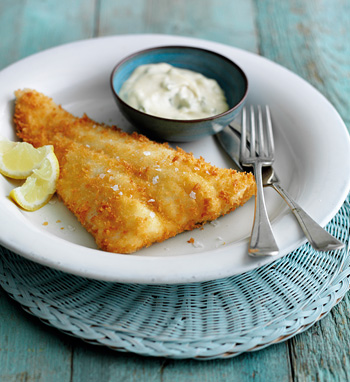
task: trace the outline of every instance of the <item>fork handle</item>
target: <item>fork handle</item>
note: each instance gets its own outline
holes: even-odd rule
[[[310,243],[312,247],[318,251],[327,251],[339,249],[343,248],[345,245],[330,234],[311,218],[291,197],[278,183],[272,183],[271,185],[280,195],[285,201],[288,205],[298,221],[305,235]]]
[[[254,220],[249,247],[248,251],[250,255],[254,257],[270,255],[277,255],[279,250],[275,240],[267,213],[263,191],[262,172],[262,164],[259,162],[254,164],[254,172],[257,188],[255,196],[255,209]]]

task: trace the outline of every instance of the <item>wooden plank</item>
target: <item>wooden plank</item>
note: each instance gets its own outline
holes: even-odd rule
[[[63,0],[59,1],[53,0],[31,0],[27,1],[23,0],[2,0],[0,3],[0,28],[1,42],[0,69],[20,59],[29,55],[57,45],[81,39],[93,37],[96,29],[95,21],[95,0],[83,0],[77,1]]]
[[[116,381],[131,382],[162,382],[161,376],[163,365],[166,361],[161,358],[144,357],[128,353],[119,352],[111,350],[105,347],[100,347],[93,345],[88,345],[77,342],[74,351],[73,362],[72,381],[76,382],[85,381],[95,381],[112,382]]]
[[[158,381],[167,382],[175,381],[180,382],[221,382],[237,380],[241,382],[250,381],[264,382],[269,380],[283,382],[290,382],[290,368],[280,365],[289,365],[289,356],[286,343],[272,346],[257,352],[247,353],[233,358],[204,361],[192,360],[175,360],[140,356],[111,351],[105,348],[76,344],[74,352],[73,381],[94,381],[99,379],[107,382],[116,380],[116,378],[125,382],[154,382]]]
[[[261,54],[283,65],[307,80],[329,99],[339,112],[349,129],[350,123],[349,101],[350,87],[350,61],[349,26],[350,2],[339,0],[330,1],[324,0],[318,0],[307,1],[302,0],[288,1],[271,0],[267,2],[257,2],[257,17],[260,39],[260,46]]]
[[[132,4],[121,0],[101,0],[101,15],[99,25],[99,35],[145,33],[157,33],[195,37],[223,43],[253,51],[257,51],[257,42],[254,21],[253,1],[227,0],[210,0],[196,1],[178,0],[174,1],[154,0],[134,0]]]
[[[300,335],[295,337],[292,342],[293,346],[292,359],[293,366],[295,370],[295,380],[298,381],[350,381],[350,342],[349,329],[350,325],[349,310],[350,303],[349,294],[347,294],[342,302],[336,307],[331,312],[328,316],[305,332]]]
[[[234,381],[247,382],[251,381],[260,382],[273,381],[286,382],[290,381],[289,356],[286,343],[272,346],[268,348],[255,352],[246,353],[234,358],[226,359],[220,359],[209,361],[199,361],[195,360],[177,361],[168,360],[163,366],[162,377],[162,381],[167,382],[175,381],[182,382],[216,382]]]
[[[49,381],[56,382],[61,382],[70,381],[71,357],[71,349],[69,345],[65,340],[65,336],[41,323],[38,319],[27,314],[5,294],[0,287],[0,314],[1,318],[0,327],[0,381],[12,382],[23,381],[29,381],[44,382]]]
[[[20,33],[15,33],[19,27],[21,18],[20,13],[22,3],[21,1],[15,2],[9,0],[0,1],[0,37],[1,35],[0,44],[0,69],[1,69],[18,59],[19,55],[18,52],[18,48],[20,36]]]

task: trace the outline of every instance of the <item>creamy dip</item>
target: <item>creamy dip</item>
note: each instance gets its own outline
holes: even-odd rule
[[[129,105],[145,113],[164,118],[186,120],[203,118],[219,114],[228,110],[229,108],[223,91],[215,80],[207,78],[201,74],[190,70],[177,68],[165,63],[153,64],[142,65],[135,69],[131,76],[123,85],[120,91],[119,96]]]

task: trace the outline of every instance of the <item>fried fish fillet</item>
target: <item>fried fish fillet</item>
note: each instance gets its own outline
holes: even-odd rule
[[[18,136],[36,147],[52,143],[60,165],[60,175],[57,187],[57,193],[64,203],[77,217],[81,223],[94,237],[98,246],[103,250],[119,253],[131,253],[156,242],[160,242],[186,230],[191,230],[208,221],[212,221],[242,205],[255,193],[255,182],[252,174],[240,173],[232,169],[220,169],[180,149],[173,149],[167,144],[156,143],[137,133],[128,134],[113,126],[109,126],[95,122],[85,115],[81,118],[75,117],[53,102],[52,99],[34,90],[19,90],[15,92],[16,98],[14,121]]]

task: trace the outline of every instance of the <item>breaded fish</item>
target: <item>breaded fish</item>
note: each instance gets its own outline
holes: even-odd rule
[[[53,102],[53,100],[34,90],[20,90],[15,93],[16,99],[14,122],[18,136],[36,147],[49,144],[53,144],[60,166],[60,175],[57,187],[57,193],[64,203],[77,217],[82,224],[94,237],[98,246],[103,250],[119,253],[131,253],[156,242],[160,242],[186,230],[190,230],[230,212],[247,201],[255,193],[255,182],[252,174],[240,173],[232,169],[220,169],[208,163],[202,158],[197,159],[192,155],[179,148],[175,150],[167,144],[156,143],[137,133],[128,134],[113,126],[109,126],[95,122],[85,115],[81,118],[75,117]]]

